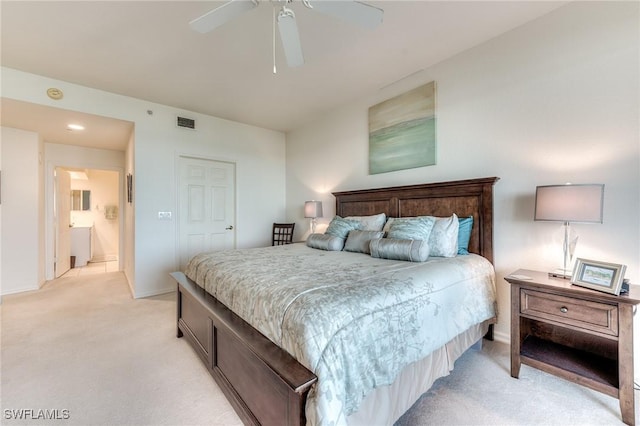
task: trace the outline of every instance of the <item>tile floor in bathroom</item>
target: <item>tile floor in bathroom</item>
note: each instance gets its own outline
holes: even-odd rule
[[[62,277],[76,277],[85,275],[98,274],[110,272],[114,272],[118,271],[118,261],[107,261],[103,262],[90,262],[83,266],[70,269],[69,271],[62,275]]]

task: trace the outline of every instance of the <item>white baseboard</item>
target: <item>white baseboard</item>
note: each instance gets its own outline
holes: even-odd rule
[[[494,328],[494,341],[497,341],[501,343],[510,344],[510,335],[505,333],[500,332],[496,332]]]
[[[89,263],[95,263],[106,262],[115,261],[119,260],[117,255],[99,255],[92,257],[89,261]]]
[[[145,298],[175,292],[176,290],[176,286],[172,285],[171,287],[158,289],[149,292],[139,293],[135,294],[134,298],[138,299],[141,298]]]
[[[39,290],[41,286],[29,286],[31,287],[26,287],[15,289],[14,289],[7,291],[2,291],[0,294],[1,296],[5,296],[13,294],[31,291]]]

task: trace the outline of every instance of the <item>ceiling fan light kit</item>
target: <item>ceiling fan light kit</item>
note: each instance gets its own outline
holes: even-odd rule
[[[316,10],[320,12],[369,29],[373,29],[382,23],[383,10],[364,3],[352,0],[337,1],[333,0],[301,0],[304,6],[312,10]],[[284,53],[289,67],[296,67],[304,64],[304,58],[294,11],[289,7],[295,0],[270,0],[274,6],[282,5],[276,19],[278,25]],[[215,29],[251,10],[258,6],[260,0],[233,0],[193,20],[189,24],[193,30],[202,33],[206,33]]]

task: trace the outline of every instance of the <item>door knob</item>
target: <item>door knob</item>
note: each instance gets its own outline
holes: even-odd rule
[[[231,225],[225,228],[227,230],[232,230],[235,228]]]

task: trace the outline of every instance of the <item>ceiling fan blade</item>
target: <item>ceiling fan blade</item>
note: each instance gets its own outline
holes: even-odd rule
[[[211,31],[220,26],[232,20],[246,12],[258,6],[258,0],[231,0],[231,1],[220,6],[193,20],[189,23],[190,27],[197,32],[204,33]]]
[[[304,61],[299,34],[295,18],[295,14],[290,9],[283,7],[279,13],[277,18],[279,30],[287,63],[289,67],[295,67],[303,65]]]
[[[331,0],[308,0],[313,9],[331,16],[336,17],[345,21],[359,25],[366,28],[373,29],[382,23],[384,11],[376,7],[356,1],[350,0],[339,1]]]

